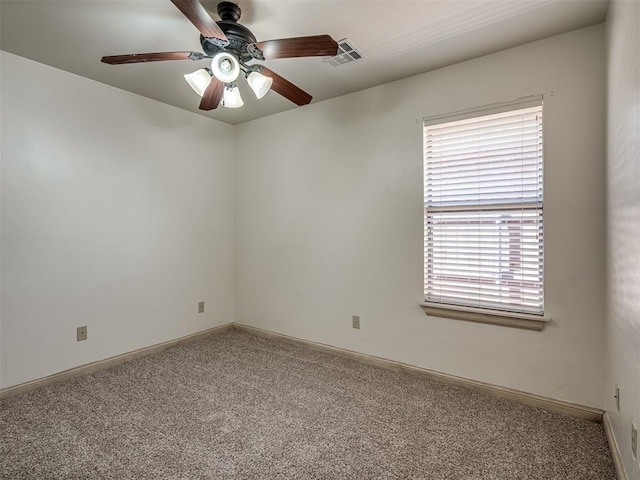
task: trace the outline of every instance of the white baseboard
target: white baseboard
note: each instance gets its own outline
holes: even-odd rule
[[[224,325],[215,327],[199,332],[165,342],[147,347],[76,367],[44,377],[6,388],[0,389],[0,400],[21,394],[56,383],[68,380],[79,376],[88,374],[128,362],[140,357],[153,354],[158,352],[181,344],[199,339],[210,335],[224,332],[232,329],[232,324],[229,323]]]
[[[603,410],[549,398],[521,391],[451,375],[387,359],[332,346],[285,335],[245,325],[234,323],[232,328],[260,336],[277,339],[309,347],[313,349],[331,353],[387,369],[413,374],[436,381],[458,386],[497,397],[507,399],[531,406],[599,423],[603,421]]]
[[[615,437],[608,413],[605,411],[603,415],[603,425],[608,443],[611,451],[613,460],[617,475],[618,480],[627,480],[627,476],[625,472],[617,441]]]
[[[417,375],[437,381],[470,389],[479,392],[559,413],[596,422],[603,422],[603,410],[562,401],[512,389],[447,374],[383,358],[306,340],[236,323],[230,323],[179,338],[80,366],[45,377],[2,389],[0,389],[0,400],[28,392],[32,390],[128,362],[137,358],[159,352],[177,345],[199,339],[214,334],[236,329],[260,336],[277,339],[305,346],[313,349],[331,353],[383,368]],[[614,440],[611,432],[606,434],[611,445]]]

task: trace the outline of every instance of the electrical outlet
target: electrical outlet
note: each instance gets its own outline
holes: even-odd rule
[[[202,301],[198,303],[198,313],[203,313],[205,309],[205,303],[206,302]]]
[[[360,316],[358,316],[354,315],[353,317],[352,315],[352,328],[356,329],[360,329]]]
[[[614,396],[615,400],[616,408],[619,413],[620,409],[620,390],[618,385],[615,385],[615,391]]]
[[[81,327],[77,327],[77,341],[82,341],[87,340],[87,326],[79,326]]]
[[[638,434],[637,425],[632,420],[631,437],[631,447],[634,458],[638,459]]]

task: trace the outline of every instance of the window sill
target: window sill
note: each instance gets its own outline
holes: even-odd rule
[[[483,323],[530,330],[542,331],[546,323],[550,322],[551,318],[536,315],[488,310],[470,307],[457,306],[424,302],[420,303],[427,316],[431,316]]]

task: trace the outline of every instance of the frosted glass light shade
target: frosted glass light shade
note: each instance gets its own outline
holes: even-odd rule
[[[238,108],[243,106],[244,104],[237,86],[233,85],[234,86],[225,86],[223,97],[222,106],[229,108]]]
[[[255,94],[258,99],[263,98],[270,89],[273,82],[272,78],[265,76],[257,72],[251,72],[247,78],[247,82]]]
[[[200,69],[190,74],[185,74],[184,77],[187,82],[191,87],[198,95],[202,97],[210,83],[212,78],[209,72],[205,69]]]
[[[222,52],[217,54],[213,57],[211,66],[214,76],[222,82],[227,83],[235,81],[240,73],[240,66],[238,60],[232,55],[226,52]]]

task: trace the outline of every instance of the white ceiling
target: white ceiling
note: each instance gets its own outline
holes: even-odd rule
[[[258,40],[328,33],[337,40],[348,38],[365,57],[361,60],[334,68],[319,58],[282,59],[263,62],[270,68],[310,93],[316,102],[353,92],[550,36],[604,21],[609,0],[238,0],[243,15],[239,22],[250,28]],[[200,99],[184,81],[182,76],[206,65],[206,61],[177,61],[124,65],[107,65],[100,62],[102,55],[171,51],[202,51],[197,30],[169,0],[0,0],[0,49],[178,107],[232,124],[236,124],[297,107],[273,91],[259,101],[243,82],[239,82],[245,105],[238,109],[219,108],[208,113],[197,110]],[[215,20],[217,0],[201,0]]]

